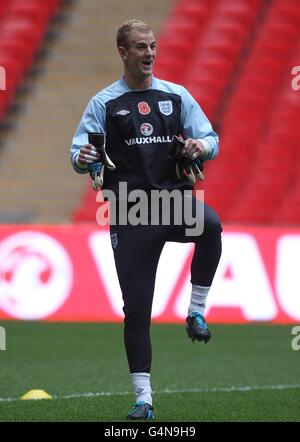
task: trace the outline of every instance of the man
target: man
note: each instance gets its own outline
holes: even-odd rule
[[[98,93],[90,100],[74,136],[71,151],[71,161],[76,172],[83,173],[90,171],[96,190],[100,187],[114,191],[119,199],[119,183],[126,183],[129,191],[140,189],[146,192],[163,189],[183,191],[194,187],[183,173],[178,179],[178,166],[169,156],[170,143],[174,135],[181,135],[185,140],[183,154],[190,161],[214,159],[218,152],[218,137],[199,106],[186,89],[179,85],[160,80],[153,76],[153,68],[156,55],[156,43],[151,27],[138,20],[130,20],[123,23],[117,31],[117,47],[124,66],[124,73],[121,79]],[[124,337],[127,358],[136,398],[136,403],[128,417],[132,419],[152,419],[153,413],[150,379],[151,359],[150,321],[156,271],[159,258],[166,241],[195,242],[195,250],[191,267],[192,294],[186,322],[186,329],[190,339],[207,342],[211,335],[203,315],[207,296],[221,255],[221,225],[218,217],[212,209],[204,204],[204,232],[196,236],[187,236],[184,223],[177,225],[173,222],[168,225],[124,225],[117,223],[110,228],[116,267],[123,297],[125,318]],[[88,140],[88,133],[102,132],[106,137],[106,160]],[[100,162],[102,167],[101,178],[91,168]],[[193,211],[200,204],[193,196]],[[103,182],[103,169],[107,165]]]

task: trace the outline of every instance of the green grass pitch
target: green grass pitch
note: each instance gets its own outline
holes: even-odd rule
[[[213,337],[207,345],[198,342],[193,345],[187,337],[184,325],[164,324],[153,324],[151,329],[153,352],[152,381],[155,422],[274,421],[300,421],[300,351],[293,351],[291,346],[292,336],[291,332],[292,326],[256,325],[210,325]],[[6,351],[0,351],[0,421],[78,421],[123,422],[130,410],[134,400],[123,344],[123,324],[48,323],[7,321],[0,324],[6,328]],[[54,400],[23,401],[19,398],[31,389],[44,389],[53,396]]]

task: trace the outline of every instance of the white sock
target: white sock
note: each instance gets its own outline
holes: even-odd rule
[[[192,290],[190,304],[188,310],[188,315],[189,315],[193,312],[197,312],[203,315],[204,313],[205,308],[206,304],[206,300],[210,287],[205,287],[193,284],[192,285]]]
[[[142,401],[144,401],[152,405],[152,396],[151,394],[152,392],[150,384],[150,373],[144,372],[140,372],[138,373],[131,373],[131,376],[134,388],[136,400],[136,403]]]

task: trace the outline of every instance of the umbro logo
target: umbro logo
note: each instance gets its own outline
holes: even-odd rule
[[[124,116],[130,113],[130,111],[128,110],[124,110],[124,109],[119,111],[115,114],[118,115]]]

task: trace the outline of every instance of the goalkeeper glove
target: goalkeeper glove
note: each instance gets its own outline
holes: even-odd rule
[[[102,133],[88,133],[88,140],[91,145],[92,144],[100,155],[100,160],[90,164],[88,164],[88,170],[92,180],[92,186],[95,191],[101,189],[104,179],[104,170],[106,166],[110,171],[115,171],[116,167],[112,161],[111,161],[106,152],[105,145],[105,135]]]
[[[200,180],[204,180],[204,176],[202,172],[204,167],[203,166],[203,162],[200,158],[192,159],[186,155],[185,148],[185,141],[180,137],[173,135],[172,142],[169,151],[169,158],[176,161],[176,174],[179,179],[187,179],[190,185],[194,186],[197,178]]]

